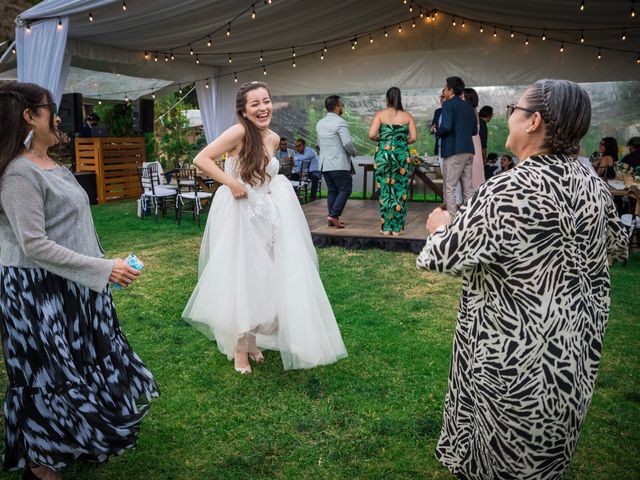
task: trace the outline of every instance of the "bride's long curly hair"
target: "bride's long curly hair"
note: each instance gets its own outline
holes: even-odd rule
[[[254,186],[265,182],[267,176],[266,167],[270,159],[264,147],[263,140],[260,130],[249,119],[245,117],[246,107],[246,97],[248,92],[261,88],[264,88],[270,94],[268,87],[264,82],[254,81],[241,86],[236,95],[236,113],[238,120],[245,128],[245,133],[243,141],[243,145],[239,153],[239,173],[242,180],[248,184]]]

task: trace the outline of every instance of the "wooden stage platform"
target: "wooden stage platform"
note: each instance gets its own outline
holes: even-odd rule
[[[425,227],[428,214],[435,208],[442,204],[426,202],[409,202],[407,208],[407,220],[405,230],[405,234],[399,237],[386,237],[379,233],[379,218],[378,202],[374,200],[349,200],[340,219],[348,226],[343,229],[328,226],[326,199],[320,199],[313,202],[303,205],[302,208],[310,228],[314,244],[318,247],[339,246],[350,248],[379,248],[392,251],[409,251],[418,253],[424,245],[427,235]]]

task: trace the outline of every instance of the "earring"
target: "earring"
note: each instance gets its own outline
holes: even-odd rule
[[[530,132],[531,134],[531,129],[529,128],[528,127],[525,131],[525,133],[529,134]]]
[[[23,142],[24,145],[27,150],[30,149],[30,148],[34,134],[34,130],[32,128]]]
[[[247,117],[246,113],[244,113],[242,114],[243,118],[247,118]]]

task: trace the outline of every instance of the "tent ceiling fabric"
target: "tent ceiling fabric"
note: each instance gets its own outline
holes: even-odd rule
[[[433,26],[416,14],[418,26],[412,29],[408,9],[400,0],[273,0],[272,4],[256,3],[256,20],[247,12],[231,23],[231,36],[226,35],[228,22],[252,5],[252,1],[176,0],[130,1],[124,13],[119,0],[47,0],[21,14],[19,18],[25,22],[60,16],[70,16],[69,44],[73,50],[72,66],[115,72],[137,76],[146,75],[180,81],[208,78],[218,71],[204,66],[220,67],[231,77],[236,71],[240,80],[263,78],[258,52],[263,49],[269,80],[276,92],[296,94],[380,89],[393,83],[405,88],[438,86],[449,75],[460,74],[472,85],[504,85],[528,83],[540,77],[559,77],[582,81],[634,80],[639,76],[634,54],[605,51],[603,61],[596,60],[597,49],[567,45],[565,54],[560,54],[557,43],[540,41],[540,30],[531,30],[531,44],[525,48],[523,33],[512,39],[504,30],[494,39],[489,25],[504,24],[524,33],[529,28],[547,28],[547,37],[569,42],[577,40],[577,31],[585,28],[586,44],[640,51],[638,21],[629,17],[630,2],[621,0],[589,0],[584,13],[578,13],[578,2],[543,0],[532,2],[515,2],[507,0],[420,2],[425,9],[435,8],[467,19],[467,28],[451,27],[451,18],[440,14]],[[168,52],[173,50],[178,60],[166,62],[143,59],[142,52]],[[360,38],[355,52],[351,50],[348,38],[374,31],[374,43],[370,45],[368,35]],[[329,48],[324,62],[319,59],[321,41],[327,41]],[[486,27],[483,35],[469,19],[482,20]],[[207,49],[205,37],[215,29],[220,30],[211,36],[214,45]],[[195,56],[189,55],[189,42],[198,54],[200,65],[195,65]],[[297,68],[291,66],[291,49],[295,45]],[[575,28],[575,32],[554,32],[552,28]],[[385,25],[390,26],[387,40],[379,30]],[[627,41],[621,42],[622,28],[629,29]],[[587,31],[605,27],[620,27],[613,31]],[[331,39],[341,39],[340,46],[333,46]],[[396,26],[403,21],[403,32],[399,34]],[[87,18],[90,10],[94,18],[93,23]],[[227,62],[231,52],[233,63]]]

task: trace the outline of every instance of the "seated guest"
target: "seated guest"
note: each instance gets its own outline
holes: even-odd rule
[[[605,137],[600,141],[599,148],[599,157],[594,162],[593,166],[600,177],[608,179],[615,178],[615,171],[614,167],[618,160],[618,145],[616,139],[612,137]]]
[[[503,173],[515,167],[514,162],[511,156],[507,154],[505,154],[500,157],[500,170],[496,173]]]
[[[292,179],[299,179],[303,161],[311,161],[308,175],[311,181],[311,189],[310,200],[313,201],[317,198],[318,187],[322,174],[320,170],[318,157],[314,149],[307,146],[305,140],[300,138],[296,140],[296,152],[294,155],[294,165]]]
[[[628,165],[628,167],[634,171],[640,166],[640,137],[637,136],[632,138],[628,141],[627,146],[630,153],[622,158],[622,163]]]
[[[292,161],[294,156],[294,151],[288,148],[288,143],[286,138],[282,137],[280,140],[279,148],[276,152],[275,157],[281,162],[288,159]]]
[[[484,170],[485,176],[486,181],[493,176],[498,172],[500,168],[497,164],[498,160],[498,154],[494,152],[487,153],[485,160]]]
[[[86,116],[85,122],[82,126],[79,132],[79,138],[88,138],[92,137],[92,128],[97,126],[100,119],[97,113],[92,112]]]

